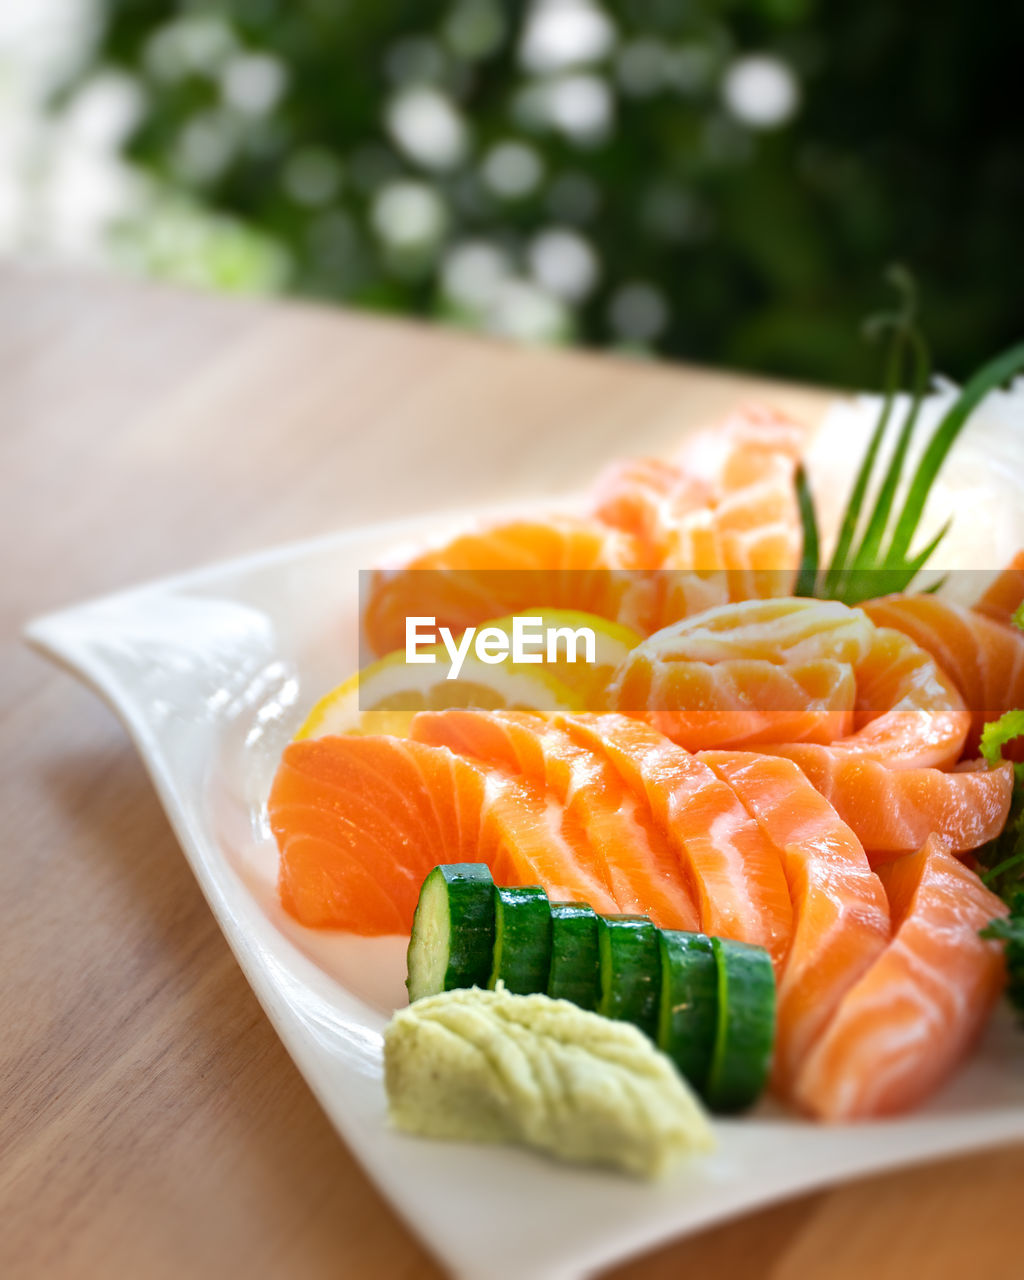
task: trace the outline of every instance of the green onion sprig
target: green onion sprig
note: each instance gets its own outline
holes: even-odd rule
[[[878,595],[906,590],[940,545],[952,523],[948,520],[920,550],[910,552],[932,486],[958,436],[984,397],[1024,368],[1024,343],[1014,346],[983,366],[970,378],[939,423],[921,455],[898,512],[894,511],[911,443],[932,376],[929,350],[916,325],[916,298],[912,279],[904,268],[893,267],[887,275],[901,296],[897,310],[871,319],[866,327],[870,335],[891,334],[881,409],[845,507],[833,555],[826,569],[820,566],[820,537],[813,496],[803,466],[797,469],[795,485],[803,536],[803,549],[794,594],[840,600],[851,605]],[[878,486],[873,507],[865,519],[862,514],[883,441],[889,430],[908,361],[911,369],[911,397],[887,469]]]

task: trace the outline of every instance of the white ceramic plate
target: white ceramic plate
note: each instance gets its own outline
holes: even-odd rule
[[[613,1174],[563,1167],[524,1151],[422,1141],[392,1132],[387,1126],[380,1035],[392,1009],[404,1002],[404,940],[329,937],[302,929],[283,914],[273,893],[276,853],[262,807],[279,754],[313,700],[355,669],[357,652],[356,575],[401,542],[437,534],[435,519],[343,533],[148,585],[37,620],[27,630],[29,641],[96,689],[120,715],[143,757],[198,881],[257,996],[325,1111],[385,1195],[453,1274],[480,1279],[578,1277],[664,1240],[784,1197],[858,1175],[1024,1138],[1024,1036],[1004,1017],[996,1020],[974,1060],[927,1109],[905,1119],[840,1128],[821,1127],[766,1108],[753,1116],[718,1124],[719,1151],[680,1170],[664,1184],[650,1187]]]

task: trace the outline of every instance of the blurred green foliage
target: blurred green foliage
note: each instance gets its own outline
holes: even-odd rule
[[[526,337],[632,347],[708,362],[850,385],[876,382],[879,356],[860,339],[860,320],[886,299],[881,271],[896,259],[919,279],[922,317],[940,368],[957,378],[1024,331],[1024,130],[1019,85],[1024,7],[935,0],[629,0],[532,5],[506,0],[110,0],[94,68],[120,67],[141,82],[144,106],[129,154],[158,180],[169,213],[121,228],[122,250],[147,270],[231,286],[275,287],[363,306],[426,315]]]

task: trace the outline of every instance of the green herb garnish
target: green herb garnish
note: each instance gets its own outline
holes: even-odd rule
[[[980,739],[980,753],[991,768],[1002,762],[1002,748],[1013,740],[1024,735],[1024,709],[1013,709],[1003,714],[1000,718],[985,725]],[[1015,772],[1024,773],[1024,765],[1015,765]]]
[[[1004,830],[975,853],[984,883],[1006,901],[1021,888],[1021,878],[1024,873],[1024,782],[1019,771],[1015,769],[1015,780],[1010,810]]]
[[[982,938],[1004,940],[1008,979],[1008,997],[1015,1008],[1024,1014],[1024,764],[1016,763],[1014,767],[1014,785],[1008,819],[1001,834],[977,851],[976,857],[982,872],[982,881],[1003,899],[1010,908],[1010,916],[993,920],[981,932]],[[1013,709],[983,727],[980,746],[981,753],[990,768],[1002,763],[1004,746],[1024,735],[1024,709]],[[1013,622],[1024,631],[1024,603],[1013,614]]]
[[[918,552],[910,552],[932,486],[953,444],[983,398],[1024,368],[1024,342],[1008,350],[977,371],[942,418],[920,458],[898,513],[894,513],[909,449],[932,376],[929,352],[915,322],[916,302],[912,279],[904,269],[895,267],[887,275],[901,295],[898,310],[872,319],[867,326],[870,336],[889,332],[891,340],[880,414],[855,480],[841,521],[835,549],[827,569],[820,568],[818,524],[812,495],[803,468],[797,469],[796,488],[803,535],[803,551],[794,594],[841,600],[850,605],[882,594],[906,590],[937,549],[951,525],[948,521]],[[862,513],[883,441],[890,426],[908,358],[912,368],[911,398],[886,472],[878,485],[873,507],[864,519]]]
[[[1007,995],[1014,1008],[1024,1015],[1024,889],[1017,887],[1007,899],[1010,910],[1010,916],[993,920],[980,933],[981,938],[1004,941],[1007,972]]]
[[[980,866],[984,883],[1008,902],[1011,895],[1024,894],[1024,764],[1016,763],[1014,767],[1014,784],[1009,814],[1001,834],[983,846],[975,855]],[[983,728],[980,747],[981,754],[991,769],[1003,762],[1002,749],[1010,742],[1024,736],[1024,709],[1013,709]],[[1020,905],[1024,911],[1024,895]]]
[[[813,499],[805,469],[801,462],[797,467],[795,477],[796,491],[803,534],[801,562],[798,571],[794,594],[798,596],[813,596],[818,573],[819,553],[819,536]]]
[[[976,857],[982,869],[982,881],[1006,902],[1010,910],[1009,917],[993,919],[981,932],[981,938],[1004,940],[1008,980],[1007,993],[1012,1005],[1024,1015],[1024,878],[1024,766],[1018,764],[1014,766],[1015,779],[1009,816],[1001,834],[977,851]],[[1011,717],[1024,717],[1024,711],[1012,711],[985,729],[993,729]]]

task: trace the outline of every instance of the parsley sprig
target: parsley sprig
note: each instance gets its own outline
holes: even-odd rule
[[[1007,972],[1007,996],[1015,1009],[1024,1015],[1024,889],[1019,888],[1009,897],[1010,916],[993,920],[981,933],[981,938],[1004,941]]]
[[[1010,913],[1007,917],[994,919],[980,932],[983,938],[1004,941],[1008,980],[1007,994],[1015,1008],[1024,1014],[1024,764],[1017,762],[1014,766],[1014,784],[1009,815],[1001,834],[977,851],[976,858],[982,869],[982,881],[1007,903]],[[1003,761],[1003,748],[1013,741],[1024,736],[1024,709],[1012,709],[984,727],[979,750],[989,766],[994,767]],[[1013,622],[1024,631],[1024,603],[1013,614]]]

